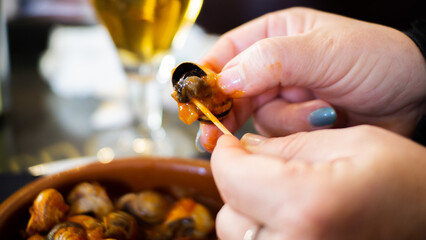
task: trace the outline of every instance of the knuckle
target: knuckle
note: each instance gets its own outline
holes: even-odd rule
[[[286,156],[285,162],[286,161],[288,161],[294,158],[302,149],[303,148],[306,141],[305,140],[307,132],[298,132],[285,137],[283,138],[286,138],[286,141],[282,141],[281,138],[273,138],[266,141],[279,141],[282,143],[280,144],[275,144],[279,147],[278,151],[281,157],[282,156]]]
[[[379,135],[381,135],[383,131],[381,128],[375,126],[369,125],[361,125],[351,128],[351,133],[350,133],[353,137],[353,139],[361,140],[364,139],[368,139],[366,138],[373,140],[379,137]]]
[[[275,48],[276,50],[277,45],[274,39],[272,38],[265,38],[258,41],[253,44],[254,53],[259,57],[261,57],[261,60],[264,61],[266,60],[267,62],[271,61],[269,57],[275,53],[276,53]]]

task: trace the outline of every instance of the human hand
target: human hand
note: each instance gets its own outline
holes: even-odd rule
[[[349,239],[425,239],[426,232],[426,149],[419,145],[394,133],[375,127],[365,125],[342,129],[329,129],[310,132],[297,133],[286,137],[265,139],[259,136],[244,136],[240,142],[232,136],[222,136],[213,152],[211,161],[214,178],[225,204],[217,216],[216,227],[220,239],[243,239],[244,232],[257,224],[263,226],[257,240],[307,239],[312,240]]]
[[[264,136],[283,136],[300,131],[307,131],[335,126],[353,126],[361,124],[370,124],[380,126],[407,136],[411,134],[425,109],[426,79],[426,61],[413,41],[403,33],[391,28],[305,8],[292,8],[269,14],[239,27],[221,37],[201,62],[221,74],[219,84],[223,91],[235,98],[233,110],[223,122],[232,132],[242,126],[247,119],[253,115],[256,129]],[[217,139],[221,134],[215,126],[201,123],[200,143],[208,152],[213,149]],[[336,112],[338,117],[334,123]]]

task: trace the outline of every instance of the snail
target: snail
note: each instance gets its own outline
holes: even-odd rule
[[[139,193],[129,193],[121,197],[118,201],[117,205],[119,209],[124,210],[139,218],[141,220],[148,223],[156,223],[160,222],[164,220],[169,209],[169,204],[165,197],[161,194],[154,191],[147,190]]]
[[[182,198],[174,204],[167,217],[164,224],[170,227],[177,224],[177,225],[186,230],[182,232],[188,232],[188,226],[192,226],[192,231],[191,236],[197,238],[201,238],[205,237],[213,230],[214,226],[214,220],[209,211],[205,206],[197,202],[190,198]]]
[[[190,124],[196,120],[207,123],[213,123],[200,110],[193,102],[192,99],[196,99],[206,107],[217,119],[222,120],[228,115],[233,105],[233,99],[223,93],[217,83],[218,75],[204,66],[189,62],[184,62],[177,66],[172,73],[172,84],[175,91],[172,93],[172,97],[178,102],[179,110],[179,117],[185,124]]]
[[[60,240],[64,239],[83,240],[87,240],[87,237],[86,232],[83,226],[77,223],[73,222],[65,222],[55,225],[48,234],[47,236],[47,240]]]
[[[59,223],[64,219],[69,208],[65,202],[61,194],[55,189],[50,188],[46,189],[39,193],[30,209],[31,216],[26,229],[27,234],[30,235],[37,233],[49,231],[52,227]]]
[[[70,204],[70,215],[86,214],[87,213],[94,214],[99,220],[105,215],[113,210],[114,207],[104,188],[96,183],[91,183],[83,182],[74,187],[68,195],[67,200]]]
[[[190,189],[184,189],[177,186],[170,189],[164,188],[153,190],[146,190],[136,193],[128,193],[117,200],[114,206],[105,189],[97,183],[91,183],[83,182],[74,187],[68,195],[69,207],[60,192],[52,188],[44,190],[38,195],[30,209],[31,216],[26,231],[22,233],[22,237],[28,240],[56,240],[65,239],[88,240],[131,240],[135,239],[163,240],[216,239],[213,216],[205,205],[192,199]]]
[[[206,207],[190,198],[182,198],[176,202],[169,211],[165,220],[162,224],[149,229],[145,233],[148,239],[162,239],[166,240],[177,239],[210,239],[209,234],[213,233],[214,225],[214,219]]]
[[[103,224],[105,228],[105,235],[107,238],[111,238],[119,240],[134,240],[138,239],[139,232],[138,227],[137,221],[134,217],[127,213],[122,211],[113,211],[106,215],[103,219]]]
[[[65,221],[67,222],[72,222],[80,224],[85,230],[87,235],[87,239],[90,240],[97,240],[104,239],[104,228],[101,222],[94,218],[90,216],[86,215],[77,215],[69,217]]]

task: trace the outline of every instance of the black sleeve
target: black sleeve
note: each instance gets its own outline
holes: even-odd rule
[[[424,20],[418,20],[414,22],[411,24],[411,28],[403,32],[407,35],[414,41],[419,48],[425,59],[426,59],[426,19],[422,19]],[[414,135],[414,140],[423,145],[426,146],[426,117],[424,114],[422,118],[419,122],[416,128]]]
[[[414,41],[419,48],[426,60],[426,19],[421,19],[423,20],[417,20],[411,24],[411,28],[403,32],[407,35]]]

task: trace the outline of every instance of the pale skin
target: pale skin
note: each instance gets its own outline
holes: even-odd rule
[[[425,110],[426,80],[426,62],[415,43],[403,33],[391,28],[305,8],[293,8],[269,14],[240,27],[222,36],[202,62],[221,74],[219,84],[223,90],[235,98],[233,110],[223,123],[232,131],[238,130],[249,117],[254,117],[256,129],[264,136],[249,134],[239,140],[232,136],[220,136],[219,130],[211,125],[201,125],[200,143],[208,150],[213,150],[211,161],[214,178],[225,204],[217,216],[216,227],[219,239],[243,239],[244,233],[253,226],[263,225],[257,240],[269,240],[414,239],[424,239],[426,234],[426,148],[408,139]],[[338,108],[338,122],[332,125],[317,127],[312,126],[308,117],[313,110],[324,107]],[[324,128],[346,127],[339,129]]]
[[[263,225],[257,240],[342,240],[361,239],[365,240],[424,239],[426,234],[426,148],[392,132],[376,127],[363,125],[344,129],[331,129],[297,133],[286,137],[265,139],[259,136],[245,136],[239,141],[234,137],[227,135],[220,138],[211,160],[214,177],[225,204],[217,216],[216,223],[217,232],[220,239],[225,240],[243,239],[245,231],[255,225]],[[257,140],[257,145],[253,145],[253,139]]]
[[[321,128],[355,126],[361,124],[370,124],[383,127],[409,137],[425,109],[426,65],[424,58],[415,43],[402,32],[385,26],[364,22],[336,15],[303,8],[292,8],[265,15],[223,35],[204,58],[201,62],[220,73],[219,84],[224,92],[235,98],[233,109],[223,123],[232,133],[243,125],[249,117],[253,117],[257,131],[266,136],[283,136],[301,131],[309,131]],[[309,121],[309,114],[314,110],[330,106],[337,110],[338,121],[332,126],[314,127]],[[212,151],[221,132],[213,125],[201,124],[200,144],[208,151]]]

